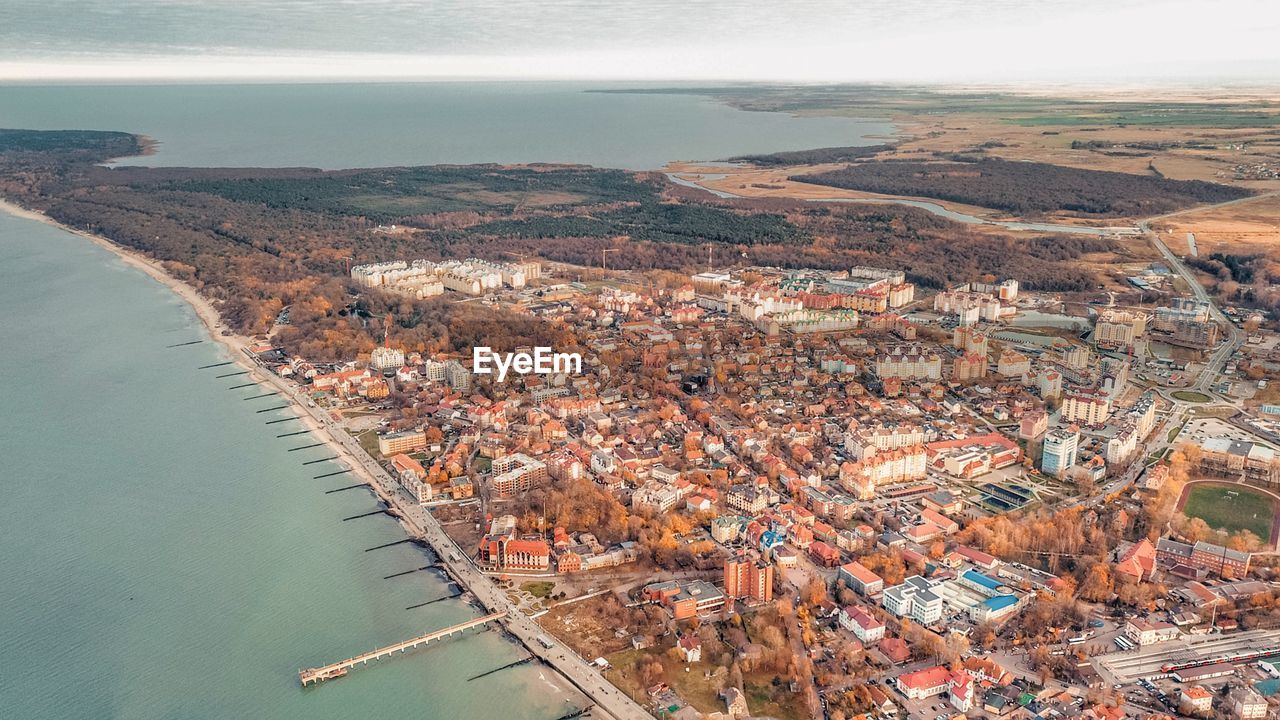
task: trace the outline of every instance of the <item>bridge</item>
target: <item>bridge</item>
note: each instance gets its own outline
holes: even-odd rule
[[[370,661],[378,660],[398,652],[404,652],[491,622],[505,617],[507,613],[501,612],[491,614],[381,648],[335,663],[321,667],[302,670],[299,673],[301,683],[304,687],[313,683],[317,684],[326,680],[345,676],[350,669],[359,664],[366,664]]]

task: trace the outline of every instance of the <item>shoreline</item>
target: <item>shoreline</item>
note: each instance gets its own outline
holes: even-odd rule
[[[39,211],[31,210],[0,196],[0,212],[41,223],[77,235],[106,250],[172,291],[193,309],[208,336],[229,353],[231,361],[248,372],[248,378],[261,387],[278,393],[308,432],[337,456],[333,462],[343,464],[389,508],[397,511],[396,518],[407,537],[427,544],[450,579],[472,596],[471,603],[492,612],[497,608],[512,609],[502,590],[472,564],[469,557],[447,534],[427,509],[417,504],[338,423],[334,422],[327,411],[305,401],[298,386],[260,366],[248,351],[254,343],[253,338],[229,331],[215,306],[191,285],[169,274],[159,261],[97,235],[62,224]],[[542,647],[538,639],[548,635],[532,619],[513,609],[519,616],[510,616],[502,624],[502,632],[524,646],[534,658],[558,676],[565,687],[576,689],[589,703],[593,712],[617,720],[636,720],[653,717],[609,682],[557,638],[554,647]]]

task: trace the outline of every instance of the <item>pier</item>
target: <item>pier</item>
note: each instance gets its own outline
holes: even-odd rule
[[[303,466],[308,465],[325,462],[336,460],[338,459],[338,456],[328,456],[330,457],[323,458],[307,461],[302,463]]]
[[[457,592],[431,600],[405,607],[406,610],[411,610],[431,605],[440,602],[453,599],[461,596],[465,594],[462,590]]]
[[[335,663],[317,668],[306,669],[299,672],[300,681],[304,687],[331,679],[344,676],[354,666],[383,658],[398,652],[404,652],[451,636],[472,628],[481,626],[507,616],[505,611],[488,615],[378,649]]]

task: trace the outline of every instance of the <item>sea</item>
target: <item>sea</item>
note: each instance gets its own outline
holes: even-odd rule
[[[705,95],[639,92],[648,86],[531,82],[459,82],[455,83],[390,83],[203,85],[0,85],[0,128],[117,130],[143,134],[159,143],[156,154],[122,160],[120,164],[158,166],[320,167],[325,169],[426,164],[515,163],[573,163],[648,171],[677,160],[719,160],[735,155],[875,143],[895,132],[889,121],[840,117],[800,117],[785,113],[741,111]]]
[[[266,423],[290,416],[232,373],[227,352],[209,338],[192,310],[166,287],[82,237],[33,220],[0,213],[0,364],[8,377],[0,408],[0,717],[33,720],[413,717],[553,720],[587,706],[587,699],[546,668],[524,664],[471,682],[469,678],[521,658],[524,651],[495,631],[476,632],[363,668],[314,688],[301,689],[296,672],[468,619],[477,613],[460,598],[412,607],[454,593],[446,578],[422,567],[432,561],[426,551],[406,542],[403,530],[384,514],[349,519],[379,508],[366,488],[338,490],[354,482],[336,471],[324,447],[311,448],[296,422]],[[742,112],[698,96],[594,93],[563,84],[349,85],[0,86],[0,127],[113,129],[145,133],[159,142],[157,154],[126,161],[151,165],[340,167],[445,163],[563,161],[648,170],[675,159],[714,159],[734,154],[865,143],[893,129],[883,122]]]

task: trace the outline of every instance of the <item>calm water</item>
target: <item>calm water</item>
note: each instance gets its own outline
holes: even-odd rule
[[[0,401],[0,478],[4,495],[0,513],[0,717],[38,719],[459,717],[549,720],[584,702],[573,690],[548,686],[542,669],[525,665],[470,684],[465,678],[509,662],[522,652],[495,632],[475,634],[355,671],[347,677],[303,691],[295,672],[472,617],[473,610],[456,600],[408,611],[406,606],[450,594],[445,582],[428,571],[388,580],[383,576],[424,565],[424,552],[406,544],[365,553],[366,548],[404,538],[399,526],[383,515],[342,522],[342,518],[377,507],[366,489],[323,494],[351,480],[313,477],[337,468],[326,463],[302,467],[301,461],[325,457],[324,448],[287,452],[308,439],[274,437],[295,425],[262,423],[283,413],[254,413],[270,400],[245,402],[257,389],[227,390],[237,380],[194,368],[228,358],[213,342],[167,350],[163,346],[204,337],[194,313],[165,288],[91,243],[57,229],[0,213],[0,363],[12,378]]]
[[[566,162],[635,169],[654,169],[674,160],[714,160],[739,154],[875,143],[866,136],[892,133],[890,123],[839,118],[798,118],[786,114],[739,111],[704,97],[685,95],[591,93],[580,83],[469,83],[367,84],[69,86],[0,86],[0,127],[118,130],[145,134],[161,142],[157,155],[130,160],[129,164],[181,166],[309,166],[333,168],[446,163]]]

